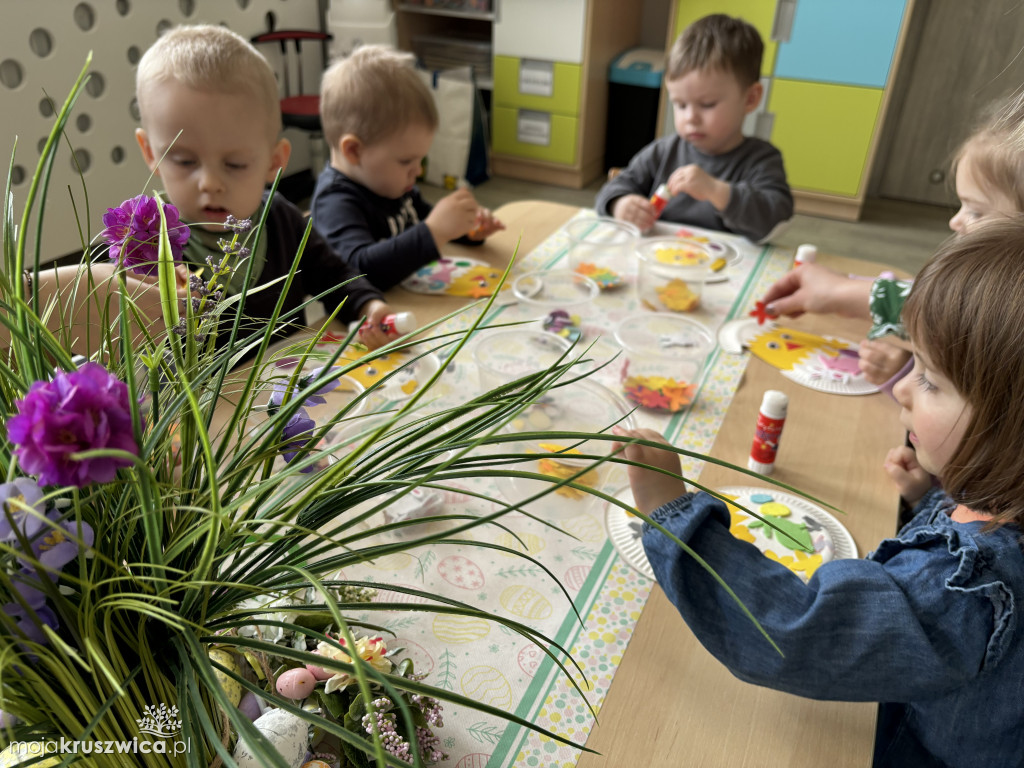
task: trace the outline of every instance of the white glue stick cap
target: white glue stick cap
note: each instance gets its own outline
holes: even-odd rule
[[[795,266],[807,263],[812,263],[816,260],[818,253],[816,246],[809,244],[800,244],[797,249],[794,261]]]
[[[417,322],[415,316],[412,312],[405,311],[394,314],[394,326],[398,335],[405,335],[411,333],[417,329]]]
[[[786,417],[788,408],[788,396],[783,392],[775,390],[767,390],[763,396],[761,407],[761,412],[771,419],[783,419]]]

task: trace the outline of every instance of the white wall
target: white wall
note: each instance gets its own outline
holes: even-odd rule
[[[319,10],[317,0],[26,0],[0,0],[5,14],[0,30],[0,150],[8,161],[17,138],[13,192],[16,223],[19,219],[42,143],[54,124],[46,99],[62,104],[89,52],[93,51],[92,80],[75,105],[51,178],[41,250],[44,261],[81,249],[68,189],[69,185],[81,218],[87,208],[81,182],[72,166],[72,148],[88,166],[83,176],[88,190],[89,232],[94,236],[102,227],[100,218],[105,209],[142,192],[148,176],[135,142],[134,72],[137,59],[165,28],[182,23],[222,23],[247,38],[266,29],[265,13],[274,12],[278,27],[319,28]],[[302,133],[288,132],[295,149],[288,173],[309,166],[308,140]],[[318,88],[319,52],[311,51],[304,75],[306,90]],[[263,46],[273,65],[279,56],[272,46]]]

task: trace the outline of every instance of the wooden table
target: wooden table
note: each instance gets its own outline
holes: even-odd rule
[[[814,701],[739,682],[700,645],[659,588],[655,587],[636,627],[586,746],[602,754],[581,754],[578,768],[641,766],[788,766],[868,766],[871,761],[877,705]],[[745,466],[761,396],[766,389],[780,389],[791,397],[774,477],[840,507],[847,514],[839,518],[852,534],[862,557],[896,529],[898,495],[881,468],[885,453],[905,439],[895,402],[883,394],[844,398],[814,391],[781,377],[777,370],[753,356],[717,437],[712,455]],[[478,248],[446,248],[446,255],[466,255],[504,267],[521,233],[520,253],[527,253],[579,211],[575,207],[528,201],[505,205],[496,212],[509,228]],[[463,305],[465,300],[415,296],[396,288],[387,298],[396,308],[413,310],[421,324]],[[868,323],[824,316],[808,316],[785,323],[791,327],[858,340],[863,338]],[[821,255],[820,262],[845,272],[873,275],[884,269],[881,265]],[[710,465],[699,479],[713,485],[743,484],[746,478]]]

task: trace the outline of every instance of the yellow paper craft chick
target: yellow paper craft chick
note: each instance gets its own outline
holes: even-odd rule
[[[786,328],[777,327],[765,331],[751,340],[748,345],[751,352],[769,364],[781,370],[790,370],[814,355],[823,354],[833,357],[838,356],[840,350],[846,349],[849,345],[841,341]]]
[[[400,352],[392,352],[378,357],[351,371],[347,375],[356,380],[366,388],[370,388],[388,374],[404,365],[414,358],[411,354]],[[358,357],[349,358],[341,357],[335,366],[345,365],[358,360]]]
[[[580,468],[551,458],[538,459],[538,472],[559,479],[564,479],[572,477],[578,473]],[[573,500],[580,500],[586,495],[583,491],[566,485],[555,489],[555,493]],[[568,449],[556,443],[540,443],[540,447],[552,453],[567,455],[575,454],[582,455],[578,449]],[[590,487],[594,486],[598,480],[597,471],[589,470],[580,476],[575,478],[573,482]]]
[[[502,271],[486,265],[476,265],[468,268],[460,274],[453,278],[446,293],[450,295],[474,298],[484,298],[493,294],[502,275]],[[507,283],[502,289],[508,289]]]
[[[659,300],[669,309],[675,311],[693,311],[699,306],[700,297],[690,289],[687,283],[683,280],[676,278],[655,289]]]

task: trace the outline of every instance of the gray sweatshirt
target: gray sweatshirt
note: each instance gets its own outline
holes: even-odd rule
[[[710,175],[731,185],[730,199],[724,211],[719,212],[708,201],[698,201],[685,194],[672,196],[661,215],[661,219],[711,229],[738,233],[756,242],[766,238],[776,225],[791,218],[794,208],[793,199],[787,182],[781,153],[769,143],[759,139],[747,137],[737,148],[720,155],[705,155],[677,135],[655,140],[637,153],[622,172],[604,185],[597,195],[595,207],[600,215],[610,215],[610,206],[618,198],[628,194],[638,194],[649,198],[659,185],[666,182],[673,171],[688,164],[696,164]]]

